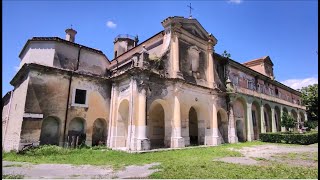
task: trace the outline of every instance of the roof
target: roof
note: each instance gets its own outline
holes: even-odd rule
[[[52,41],[61,42],[66,44],[84,48],[95,53],[103,55],[108,61],[110,64],[109,60],[105,54],[100,50],[99,50],[82,45],[77,43],[71,42],[61,38],[57,37],[33,37],[33,38],[28,40],[26,44],[24,46],[19,55],[20,59],[22,55],[22,54],[25,50],[29,43],[33,41]]]
[[[242,64],[248,67],[252,66],[265,62],[271,64],[272,66],[274,65],[269,56],[266,56],[259,58],[248,61]]]

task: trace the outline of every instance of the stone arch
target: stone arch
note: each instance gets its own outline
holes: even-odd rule
[[[296,123],[295,126],[295,128],[293,128],[296,132],[297,128],[298,123],[297,125],[298,121],[298,115],[296,110],[293,109],[289,112],[291,112],[291,115],[294,119]]]
[[[259,138],[259,134],[261,131],[261,114],[260,105],[255,99],[252,103],[251,111],[252,115],[252,119],[253,133],[254,135],[253,140],[258,140]]]
[[[277,106],[276,105],[274,109],[275,113],[275,119],[277,133],[278,132],[282,131],[281,130],[281,117],[280,116],[281,112],[279,107]]]
[[[299,122],[304,122],[305,121],[305,117],[304,112],[300,111],[299,113],[300,117]]]
[[[60,125],[60,121],[57,117],[49,116],[44,119],[43,120],[41,127],[40,140],[40,145],[46,145],[44,144],[55,145],[59,145],[59,139]]]
[[[123,99],[119,105],[118,110],[117,123],[117,127],[116,127],[118,139],[117,142],[117,147],[127,147],[128,143],[128,136],[129,118],[129,102],[127,99]]]
[[[150,141],[150,145],[151,149],[166,147],[168,147],[168,145],[165,141],[166,130],[165,125],[166,113],[163,105],[162,100],[154,100],[151,104],[149,110],[148,109],[147,129],[147,136]]]
[[[221,137],[222,143],[226,143],[230,142],[228,140],[228,117],[227,112],[223,109],[220,108],[217,113],[218,124],[219,136]]]
[[[197,122],[197,145],[204,145],[205,143],[205,133],[206,129],[208,129],[212,128],[211,125],[210,119],[208,106],[205,105],[205,104],[198,102],[187,108],[188,112],[188,136],[190,139],[190,123],[193,122],[193,123]],[[191,117],[189,116],[192,115]]]
[[[67,138],[69,146],[71,147],[75,147],[79,145],[84,144],[86,140],[86,123],[85,119],[78,117],[74,117],[70,122],[68,128],[68,134]]]
[[[264,106],[264,116],[263,114],[264,118],[265,128],[266,132],[272,132],[272,119],[271,106],[267,103],[265,103]]]
[[[198,131],[199,125],[199,123],[197,113],[195,109],[193,108],[195,107],[191,107],[189,110],[188,116],[189,122],[188,120],[189,124],[189,133],[190,141],[190,145],[199,145],[199,138],[198,134],[199,130]]]
[[[289,112],[291,112],[291,116],[295,119],[296,123],[298,121],[298,117],[297,112],[293,109]]]
[[[246,103],[246,99],[242,97],[237,97],[239,98],[236,98],[233,104],[234,117],[235,121],[236,134],[239,142],[245,142],[247,139],[247,122]]]
[[[93,124],[92,135],[92,146],[103,145],[105,145],[107,141],[108,133],[108,125],[105,119],[101,118],[99,118],[95,120]]]

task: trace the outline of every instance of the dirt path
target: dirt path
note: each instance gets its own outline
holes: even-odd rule
[[[232,163],[247,165],[267,165],[273,162],[282,163],[295,166],[312,167],[318,167],[318,144],[308,145],[295,146],[295,145],[291,146],[271,144],[269,145],[262,145],[249,147],[245,147],[240,149],[236,149],[230,148],[230,150],[237,151],[241,153],[244,157],[227,157],[214,159],[214,161],[221,161],[225,162]]]
[[[160,164],[156,163],[148,164],[141,166],[129,166],[121,170],[117,171],[113,171],[110,166],[102,166],[82,165],[78,166],[67,164],[36,164],[38,165],[28,163],[3,161],[2,168],[3,166],[3,174],[17,175],[23,175],[24,178],[39,179],[43,178],[48,179],[59,179],[63,178],[74,179],[108,179],[117,178],[121,179],[126,178],[146,178],[153,173],[157,171],[156,169],[149,169],[155,166]]]

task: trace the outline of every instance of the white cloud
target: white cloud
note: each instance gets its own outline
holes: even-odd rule
[[[17,72],[19,71],[20,67],[18,66],[14,66],[14,71]]]
[[[300,88],[305,87],[309,85],[318,84],[318,77],[308,77],[310,78],[300,79],[290,79],[280,82],[294,89],[302,89]]]
[[[107,21],[106,25],[108,26],[106,27],[112,28],[116,28],[117,24],[116,24],[112,21]]]
[[[234,4],[239,4],[243,2],[242,0],[229,0],[226,2]]]

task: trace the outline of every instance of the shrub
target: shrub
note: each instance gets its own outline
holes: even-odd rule
[[[304,124],[305,127],[307,127],[307,131],[311,131],[309,130],[314,129],[318,126],[318,121],[306,121]]]
[[[286,128],[287,132],[289,129],[290,128],[294,128],[295,126],[295,121],[296,123],[295,119],[286,112],[285,111],[281,117],[281,123],[280,121],[281,126]]]
[[[43,155],[60,154],[65,154],[69,153],[70,150],[69,149],[54,145],[44,145],[34,148],[31,149],[25,152],[25,154],[32,155],[38,155],[42,156]]]
[[[261,133],[259,136],[261,141],[266,142],[279,143],[296,144],[300,144],[304,145],[313,144],[318,142],[318,132],[309,132],[304,134],[288,132],[279,132],[277,133]]]

